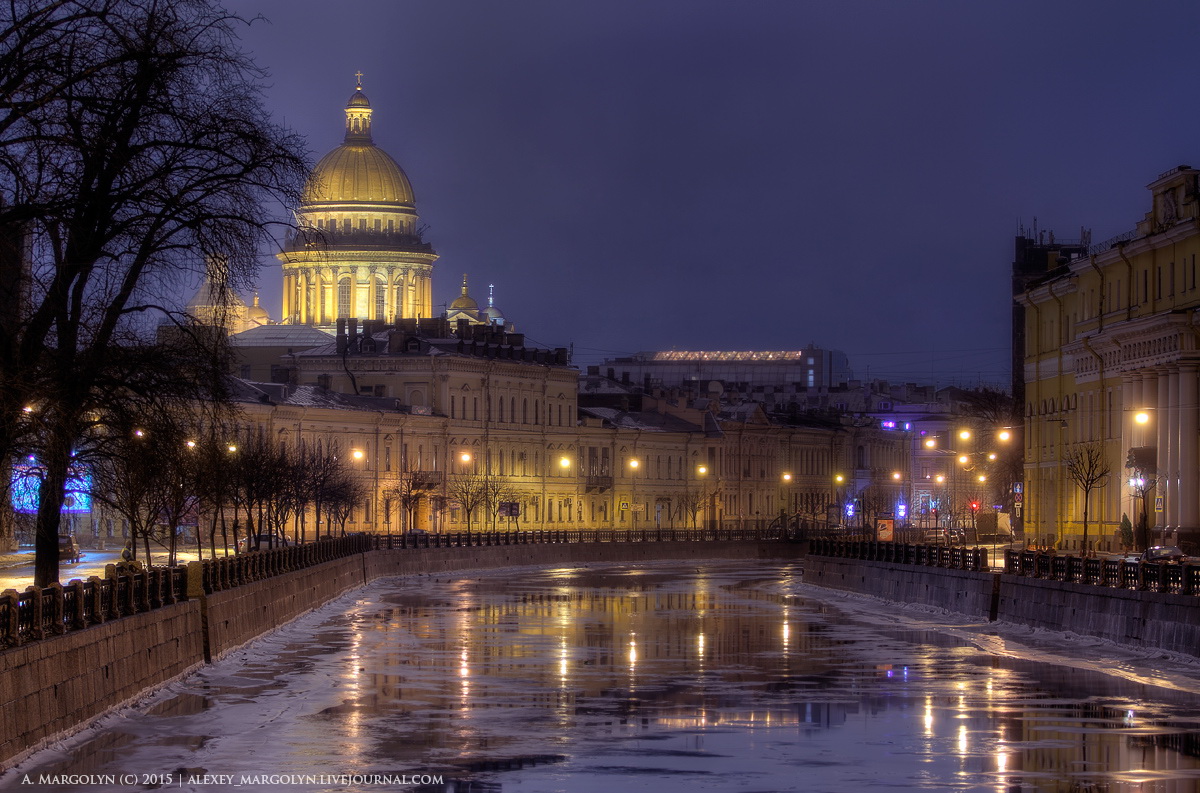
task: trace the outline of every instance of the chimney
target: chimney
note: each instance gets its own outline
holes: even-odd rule
[[[340,318],[336,320],[336,351],[338,355],[344,354],[347,349],[346,322],[344,318]]]

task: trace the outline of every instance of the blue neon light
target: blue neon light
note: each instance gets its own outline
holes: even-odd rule
[[[43,469],[38,465],[35,457],[31,455],[23,461],[14,465],[11,477],[11,498],[14,511],[25,514],[36,514],[40,503],[39,492]],[[69,472],[63,505],[61,509],[61,513],[89,513],[92,508],[92,475],[80,466],[73,466]]]

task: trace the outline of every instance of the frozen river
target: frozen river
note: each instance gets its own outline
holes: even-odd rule
[[[726,563],[526,570],[382,580],[299,620],[65,742],[35,755],[0,779],[4,789],[72,791],[167,789],[198,790],[373,790],[608,793],[961,790],[1006,792],[1075,791],[1190,793],[1200,789],[1200,666],[1185,658],[1161,658],[1090,640],[979,623],[806,587],[795,562]]]

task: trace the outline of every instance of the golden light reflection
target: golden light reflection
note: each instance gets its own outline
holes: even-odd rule
[[[1009,756],[1007,752],[1001,750],[996,753],[996,764],[998,772],[1003,773],[1007,771],[1008,760]]]
[[[628,655],[630,666],[630,671],[633,672],[638,659],[637,650],[636,633],[632,633],[630,642],[629,643],[629,651]]]
[[[925,702],[924,719],[925,736],[933,736],[933,721],[932,702],[930,697],[927,697]]]
[[[963,755],[967,754],[968,744],[968,739],[967,726],[964,724],[959,726],[958,737],[958,754]]]
[[[470,669],[468,663],[468,656],[467,651],[464,647],[460,654],[460,659],[459,674],[461,681],[461,707],[465,710],[468,706],[468,700],[470,692]]]

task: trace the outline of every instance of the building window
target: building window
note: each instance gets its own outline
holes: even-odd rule
[[[386,319],[385,312],[386,287],[376,284],[375,295],[374,319]]]
[[[338,287],[338,312],[337,317],[344,318],[352,316],[351,311],[351,286],[348,279],[339,282]]]

